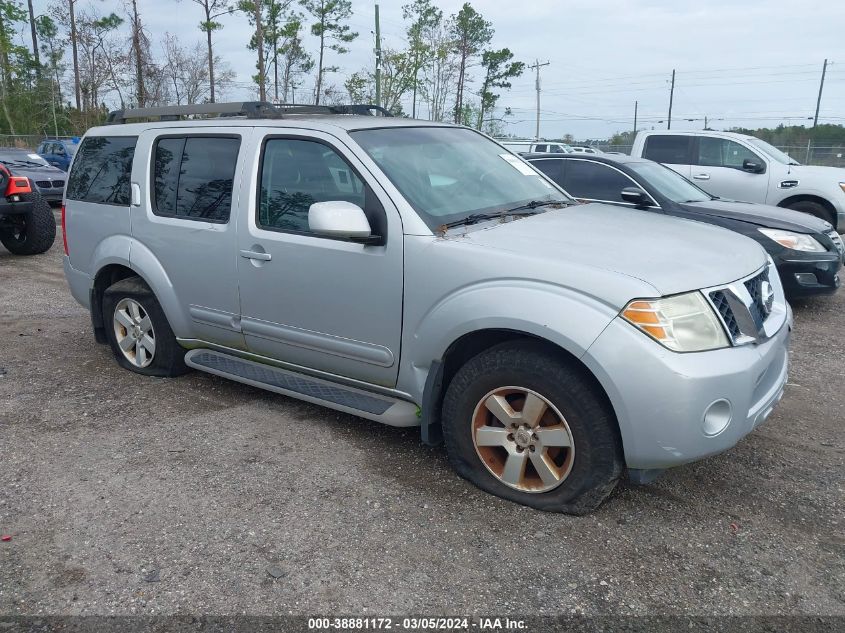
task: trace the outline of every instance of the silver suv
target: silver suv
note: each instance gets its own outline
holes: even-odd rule
[[[66,238],[64,268],[73,296],[90,311],[96,340],[110,345],[120,366],[144,375],[175,376],[193,368],[395,426],[421,426],[423,442],[444,444],[456,472],[490,493],[543,510],[583,513],[599,506],[626,470],[634,481],[646,481],[660,470],[727,450],[768,416],[785,389],[791,317],[776,270],[758,244],[734,233],[698,223],[602,204],[577,204],[540,172],[490,139],[468,128],[363,114],[364,108],[285,108],[247,103],[121,111],[86,134],[71,167],[63,215]],[[202,113],[228,116],[180,121],[179,116]],[[125,123],[137,117],[162,121]]]

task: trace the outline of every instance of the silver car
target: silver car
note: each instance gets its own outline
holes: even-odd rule
[[[662,470],[727,450],[766,419],[781,397],[786,382],[791,316],[777,272],[759,244],[714,226],[601,204],[580,205],[519,157],[472,129],[427,122],[350,114],[354,108],[288,109],[245,103],[116,112],[111,124],[88,131],[71,167],[65,202],[66,254],[63,267],[74,297],[90,310],[96,341],[110,344],[120,366],[143,375],[174,376],[193,368],[391,425],[420,426],[423,442],[444,444],[456,472],[489,493],[540,509],[584,514],[601,504],[625,472],[641,483]],[[227,114],[219,118],[172,120],[184,114]],[[168,120],[127,124],[133,116]]]

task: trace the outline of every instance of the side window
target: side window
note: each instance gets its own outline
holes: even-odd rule
[[[755,153],[738,143],[725,139],[706,137],[699,137],[697,164],[703,166],[726,167],[730,168],[741,169],[745,160],[752,160],[759,163],[763,162]]]
[[[155,143],[153,184],[154,190],[153,212],[160,216],[175,217],[221,223],[228,222],[231,210],[233,181],[240,143],[240,138],[222,137],[198,137],[162,137]]]
[[[539,159],[541,160],[532,161],[532,165],[538,169],[558,184],[562,184],[561,169],[561,160],[555,159]]]
[[[96,203],[119,205],[128,205],[130,200],[130,183],[132,164],[137,137],[86,137],[78,151],[79,155],[75,161],[67,182],[66,195],[67,199]]]
[[[650,135],[646,139],[643,156],[648,159],[662,163],[687,165],[691,163],[690,158],[690,148],[692,137],[681,135]]]
[[[567,166],[564,189],[572,195],[577,198],[618,202],[622,202],[621,193],[622,189],[636,185],[630,178],[608,166],[590,161],[580,160],[572,160]]]
[[[540,153],[544,153],[548,151],[547,149],[547,145],[543,144],[539,144],[541,145],[535,145],[535,147],[533,151]]]
[[[365,210],[374,234],[384,235],[384,213],[375,197],[343,158],[327,145],[314,141],[294,139],[270,138],[264,145],[261,170],[257,224],[266,229],[305,233],[309,233],[308,214],[311,205],[317,202],[342,200],[353,203]]]

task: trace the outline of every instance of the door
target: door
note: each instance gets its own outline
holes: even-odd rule
[[[134,263],[143,257],[157,260],[169,278],[181,310],[191,327],[191,332],[176,332],[177,336],[243,349],[245,345],[239,324],[240,310],[238,290],[236,229],[232,210],[238,203],[233,194],[233,183],[242,168],[242,148],[251,128],[236,128],[244,131],[234,133],[229,129],[216,134],[212,128],[203,128],[200,134],[196,128],[169,128],[144,132],[139,138],[132,175],[133,203],[131,212],[132,234],[137,246],[133,244],[130,260]]]
[[[395,386],[400,352],[403,287],[403,240],[399,213],[381,188],[346,146],[330,135],[318,133],[274,135],[269,133],[257,141],[252,168],[252,194],[242,211],[239,232],[239,273],[243,332],[249,349],[255,353],[305,368],[387,386]],[[377,244],[366,244],[320,236],[309,231],[308,213],[311,203],[342,199],[364,208],[373,234],[383,237]]]
[[[728,139],[700,136],[697,143],[696,159],[691,172],[691,179],[708,193],[726,199],[761,203],[765,202],[768,189],[769,172],[766,161],[756,153],[741,143]],[[749,161],[762,168],[762,172],[749,169]]]

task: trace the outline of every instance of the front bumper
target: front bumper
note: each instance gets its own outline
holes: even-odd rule
[[[696,353],[676,353],[664,348],[620,318],[614,320],[588,350],[583,360],[603,385],[616,412],[622,438],[626,463],[629,469],[661,469],[697,460],[727,450],[766,419],[782,396],[787,379],[789,342],[792,324],[792,312],[788,309],[787,318],[778,332],[763,343]],[[720,429],[727,415],[725,411],[729,406],[729,421]]]
[[[785,293],[791,299],[805,296],[823,294],[832,294],[838,289],[841,283],[839,275],[841,264],[841,260],[837,254],[829,253],[823,258],[793,258],[788,256],[775,261]]]

